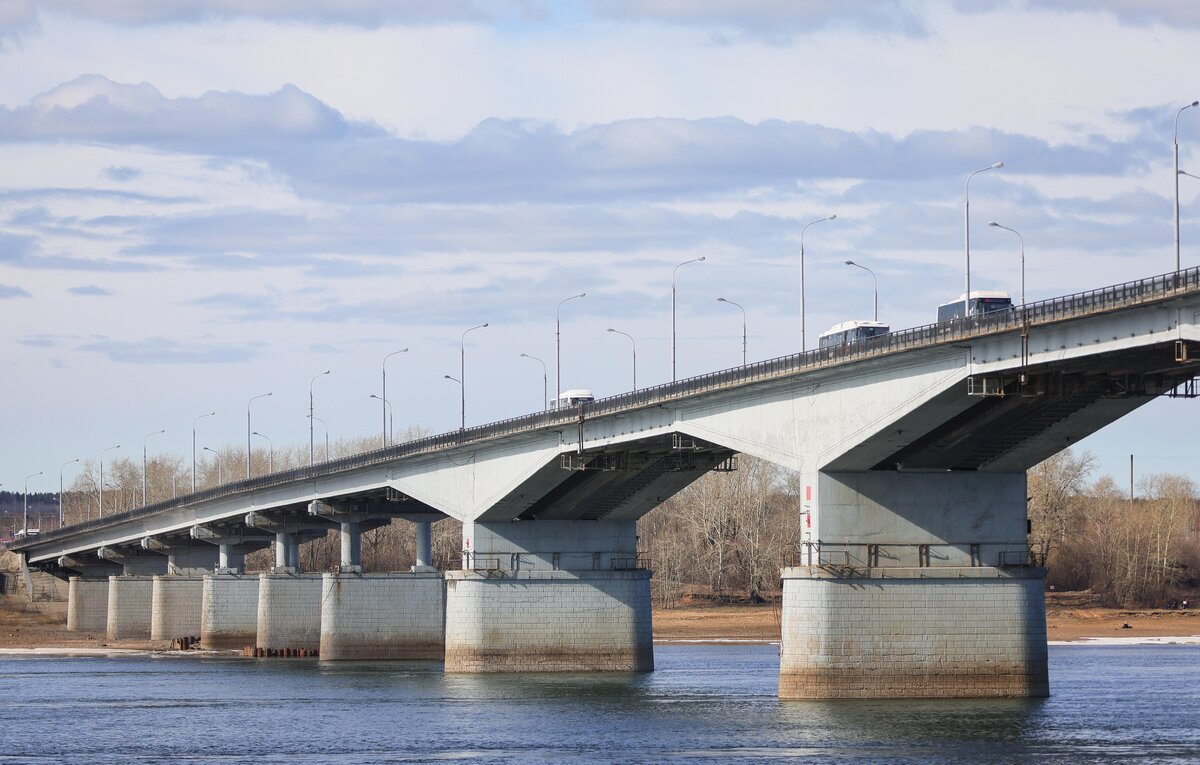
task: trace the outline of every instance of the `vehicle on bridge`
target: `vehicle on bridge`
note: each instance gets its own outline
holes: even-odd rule
[[[1008,293],[1003,291],[992,291],[972,290],[970,315],[978,315],[1013,309],[1012,300]],[[967,315],[964,309],[966,295],[961,295],[956,300],[938,306],[938,323],[963,318]]]
[[[569,409],[587,403],[591,403],[595,401],[595,396],[591,390],[583,389],[571,389],[561,393],[558,398],[552,402],[552,409]]]
[[[818,337],[818,349],[836,348],[851,343],[862,341],[889,333],[891,329],[889,325],[874,321],[848,321],[837,324]]]

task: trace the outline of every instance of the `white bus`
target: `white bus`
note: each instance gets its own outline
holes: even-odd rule
[[[837,324],[818,337],[818,349],[832,348],[886,334],[890,331],[889,325],[873,321],[848,321]]]
[[[591,390],[583,389],[571,389],[561,393],[557,400],[552,400],[551,405],[552,409],[565,409],[577,407],[582,404],[594,402],[595,398]]]

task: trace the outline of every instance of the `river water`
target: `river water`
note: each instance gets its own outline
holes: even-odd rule
[[[1051,698],[1037,700],[780,702],[776,697],[778,658],[774,645],[668,645],[655,647],[657,671],[644,675],[444,675],[439,664],[322,664],[314,660],[255,660],[174,656],[95,658],[0,657],[0,763],[253,763],[257,764],[467,762],[502,763],[766,763],[770,762],[973,763],[1200,763],[1200,646],[1050,647]]]

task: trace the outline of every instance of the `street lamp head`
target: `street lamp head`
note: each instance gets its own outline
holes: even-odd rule
[[[1200,106],[1200,100],[1197,100],[1192,102],[1192,103],[1187,106],[1192,107]]]
[[[369,394],[369,398],[378,400],[382,400],[379,395],[373,394]]]
[[[852,266],[857,265],[853,260],[847,260],[843,262],[846,265]]]
[[[728,302],[725,298],[721,297],[717,297],[716,300],[719,302]]]
[[[701,256],[696,260],[699,262],[703,262],[706,260],[706,256]]]
[[[988,223],[988,225],[992,227],[1000,227],[1000,223],[993,221]]]
[[[485,328],[489,327],[489,323],[486,323],[486,322],[480,326],[482,327],[480,328]]]
[[[999,169],[1004,167],[1004,165],[1003,161],[998,161],[990,166],[992,170],[993,169]]]
[[[831,221],[836,219],[838,215],[834,214],[832,214],[825,220],[827,220]]]

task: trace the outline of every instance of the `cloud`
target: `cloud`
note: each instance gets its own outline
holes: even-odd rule
[[[646,21],[731,31],[739,35],[764,39],[770,42],[783,42],[800,35],[809,34],[829,28],[846,27],[873,32],[922,37],[926,32],[923,20],[907,3],[900,0],[761,0],[751,3],[740,0],[707,0],[701,3],[684,0],[589,0],[589,4],[599,16],[624,21]]]
[[[194,341],[183,343],[164,337],[151,337],[136,341],[124,341],[105,339],[79,345],[75,350],[97,353],[106,357],[112,362],[135,364],[199,364],[232,363],[250,360],[258,356],[265,343],[202,343]]]
[[[1142,26],[1160,24],[1166,26],[1184,26],[1193,27],[1200,26],[1200,4],[1175,0],[1092,0],[1086,3],[1081,3],[1076,0],[1027,0],[1026,4],[1030,9],[1069,12],[1110,13],[1123,23]]]
[[[142,171],[134,167],[122,166],[107,166],[102,172],[105,177],[116,182],[125,182],[137,179],[143,175]]]
[[[110,296],[114,294],[112,291],[95,285],[87,285],[68,288],[68,292],[74,295],[81,296]]]
[[[0,299],[4,299],[24,297],[31,297],[31,294],[26,290],[18,286],[0,284]]]

